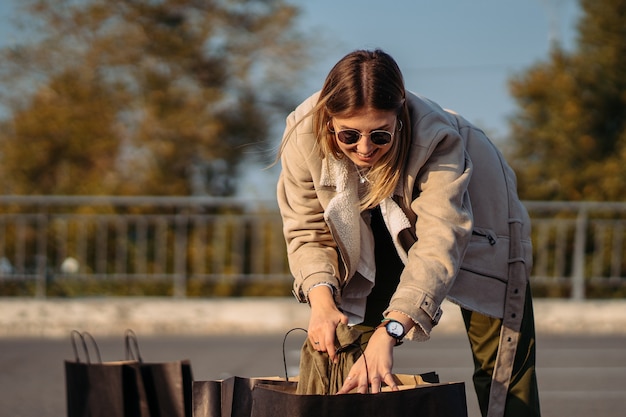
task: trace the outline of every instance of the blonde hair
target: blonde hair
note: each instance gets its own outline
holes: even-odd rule
[[[410,147],[411,129],[406,101],[403,77],[398,65],[391,56],[380,50],[357,50],[345,56],[332,68],[326,78],[317,103],[311,112],[313,119],[313,127],[321,159],[332,154],[337,160],[346,157],[336,143],[335,135],[326,126],[333,117],[348,118],[367,108],[378,110],[395,112],[399,121],[389,151],[372,167],[368,175],[371,185],[368,190],[361,198],[360,205],[362,210],[374,207],[384,199],[392,195],[402,175]],[[403,189],[403,195],[407,197],[407,191]]]

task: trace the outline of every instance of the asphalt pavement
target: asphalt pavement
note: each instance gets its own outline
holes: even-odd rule
[[[152,362],[190,359],[195,380],[221,379],[230,376],[283,376],[282,338],[288,329],[306,326],[307,308],[290,299],[232,300],[96,299],[82,300],[60,300],[0,299],[0,417],[62,417],[66,415],[64,361],[74,358],[68,335],[72,328],[87,330],[96,338],[105,361],[124,359],[123,330],[133,328],[138,335],[144,360]],[[587,417],[622,417],[626,408],[626,302],[535,300],[535,311],[537,326],[537,368],[543,416]],[[446,303],[441,324],[435,328],[430,341],[423,343],[405,343],[396,349],[394,371],[398,373],[417,373],[436,371],[443,382],[465,382],[470,417],[479,417],[471,380],[472,364],[471,355],[461,324],[458,308]],[[293,332],[287,340],[286,355],[289,375],[296,375],[300,347],[305,333]]]
[[[537,363],[541,402],[544,416],[596,417],[622,417],[626,408],[626,336],[539,335]],[[66,415],[64,361],[74,359],[69,340],[53,338],[1,338],[0,343],[0,415],[4,417],[62,417]],[[195,380],[221,379],[230,376],[256,377],[261,376],[284,376],[281,334],[233,336],[218,335],[200,336],[160,336],[140,337],[142,357],[148,362],[163,362],[184,359],[190,359]],[[472,363],[468,345],[463,335],[435,334],[430,341],[423,343],[405,343],[396,350],[394,372],[401,373],[437,372],[442,382],[464,381],[470,417],[480,417],[471,381]],[[124,359],[122,338],[103,337],[97,339],[104,361]],[[296,374],[299,349],[303,339],[301,335],[293,334],[288,339],[286,354],[289,376]]]

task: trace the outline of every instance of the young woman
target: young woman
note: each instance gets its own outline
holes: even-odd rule
[[[362,356],[353,364],[339,392],[379,392],[382,384],[395,388],[392,373],[394,347],[404,339],[426,341],[441,315],[440,303],[446,298],[460,305],[475,362],[474,384],[483,415],[539,415],[535,365],[534,325],[528,279],[532,261],[529,216],[517,197],[515,175],[484,133],[457,115],[424,98],[406,91],[400,69],[391,56],[379,50],[352,52],[339,61],[329,73],[321,91],[308,98],[289,115],[280,153],[282,169],[277,188],[291,271],[294,276],[294,293],[300,302],[309,302],[311,310],[307,341],[314,350],[336,362],[336,327],[346,324],[371,331]]]

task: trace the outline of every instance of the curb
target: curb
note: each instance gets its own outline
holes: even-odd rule
[[[179,299],[142,297],[130,298],[97,298],[37,300],[28,298],[0,298],[0,337],[27,337],[64,338],[74,329],[91,332],[100,336],[119,335],[130,327],[143,335],[196,335],[244,333],[248,334],[267,333],[283,333],[294,327],[307,327],[309,308],[291,298],[225,298]],[[626,300],[591,300],[579,301],[544,299],[534,299],[534,310],[537,333],[626,335]],[[462,319],[455,305],[447,301],[442,306],[444,313],[438,326],[433,330],[433,334],[463,334],[464,330]]]

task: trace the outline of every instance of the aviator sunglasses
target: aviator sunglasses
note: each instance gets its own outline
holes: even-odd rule
[[[372,143],[378,146],[383,146],[390,143],[394,135],[394,133],[384,130],[374,130],[367,134],[366,134],[354,129],[347,129],[338,131],[334,131],[329,120],[327,126],[330,132],[335,134],[338,140],[347,145],[352,145],[357,143],[362,136],[369,136]],[[398,119],[398,131],[402,130],[402,121]]]

